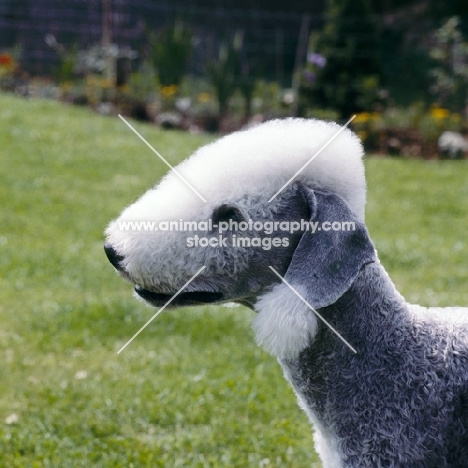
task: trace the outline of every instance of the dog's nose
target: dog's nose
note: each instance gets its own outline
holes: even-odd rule
[[[106,242],[104,246],[104,249],[108,259],[110,262],[117,270],[122,271],[123,269],[121,263],[124,259],[124,257],[118,254],[114,248],[108,243]]]

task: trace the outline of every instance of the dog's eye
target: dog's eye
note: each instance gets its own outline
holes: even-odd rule
[[[240,222],[244,220],[244,218],[242,214],[238,208],[223,204],[215,209],[212,216],[213,224],[217,224],[220,222],[227,222],[231,220],[236,222]]]

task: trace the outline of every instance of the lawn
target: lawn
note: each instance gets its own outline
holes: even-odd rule
[[[102,118],[87,110],[44,101],[23,100],[0,94],[0,317],[0,373],[0,467],[287,467],[302,468],[321,467],[313,451],[310,427],[276,361],[255,346],[250,328],[253,312],[243,308],[208,307],[164,313],[118,356],[116,351],[155,313],[132,298],[131,287],[116,276],[103,254],[103,231],[107,223],[166,172],[165,166],[118,118]],[[382,260],[401,292],[410,300],[425,305],[468,305],[468,243],[466,234],[468,214],[468,162],[427,162],[414,160],[369,158],[366,164],[369,184],[367,222]],[[206,136],[162,131],[143,124],[134,125],[170,162],[174,164],[211,139]]]

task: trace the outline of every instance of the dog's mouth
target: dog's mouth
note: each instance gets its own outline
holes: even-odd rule
[[[168,307],[179,307],[199,305],[203,305],[221,302],[223,299],[223,294],[219,292],[203,291],[195,291],[170,294],[160,293],[145,289],[139,286],[135,286],[135,292],[143,299],[150,304],[156,307],[161,307],[169,302]]]

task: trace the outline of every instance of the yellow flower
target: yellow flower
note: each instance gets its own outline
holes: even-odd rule
[[[107,78],[105,78],[101,80],[100,85],[103,88],[107,89],[112,88],[114,84],[112,80]]]
[[[87,75],[89,76],[86,76],[86,85],[89,86],[95,86],[97,83],[97,81],[95,77],[91,75]]]
[[[119,86],[119,91],[120,91],[125,94],[130,92],[131,90],[130,86],[127,84],[123,84]]]
[[[61,87],[60,87],[62,92],[65,93],[69,92],[73,87],[73,83],[69,81],[62,83]]]
[[[357,133],[359,137],[362,141],[365,141],[368,135],[368,132],[366,131],[358,131]]]
[[[369,121],[371,118],[371,114],[367,112],[364,112],[356,114],[356,116],[353,122],[356,123],[361,123]]]
[[[433,118],[438,119],[443,119],[448,117],[449,115],[449,111],[446,109],[445,109],[438,107],[433,107],[430,112]]]
[[[198,101],[202,103],[206,103],[211,101],[211,96],[210,94],[206,92],[203,92],[198,95]]]
[[[176,85],[170,85],[168,86],[163,86],[160,88],[161,92],[162,95],[167,98],[172,96],[176,94],[178,90],[178,86]]]

